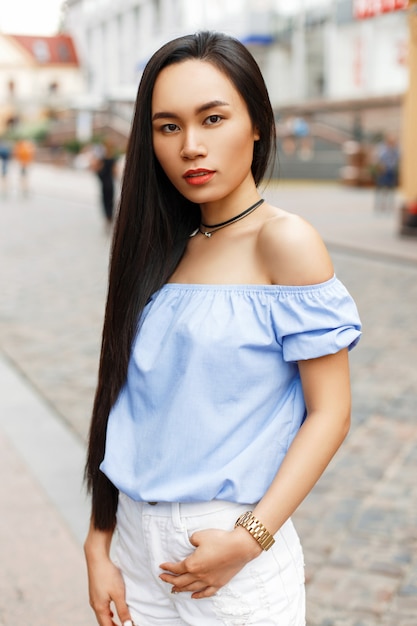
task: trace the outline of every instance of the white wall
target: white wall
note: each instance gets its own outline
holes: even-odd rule
[[[329,97],[337,99],[388,95],[404,92],[407,86],[408,74],[407,67],[399,62],[400,50],[407,40],[407,26],[405,14],[391,14],[375,19],[365,20],[348,25],[333,31],[329,36],[329,64]]]

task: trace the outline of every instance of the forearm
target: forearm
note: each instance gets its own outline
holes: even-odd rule
[[[93,521],[91,521],[88,533],[84,545],[84,551],[88,562],[96,558],[105,557],[109,557],[111,544],[114,530],[101,531],[95,528]]]
[[[286,454],[285,458],[270,487],[254,510],[254,514],[268,529],[271,533],[275,533],[295,511],[317,482],[346,436],[349,428],[349,410],[344,416],[336,419],[334,415],[317,412],[310,414],[304,423]]]

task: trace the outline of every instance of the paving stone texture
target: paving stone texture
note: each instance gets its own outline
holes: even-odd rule
[[[305,549],[309,626],[417,626],[417,239],[398,237],[398,214],[373,212],[373,190],[346,189],[337,185],[273,183],[263,194],[277,205],[303,215],[317,227],[330,249],[337,273],[357,301],[363,323],[363,339],[351,354],[353,404],[351,433],[321,480],[293,517]],[[0,352],[84,446],[86,440],[96,379],[106,287],[109,243],[100,214],[97,185],[91,173],[35,164],[30,173],[30,189],[27,198],[19,194],[16,169],[11,170],[8,193],[0,197]],[[9,512],[0,522],[0,536],[11,536],[10,542],[0,544],[0,626],[28,621],[34,626],[58,624],[51,616],[59,604],[60,615],[74,616],[73,611],[81,611],[73,622],[81,626],[93,623],[80,605],[87,604],[80,541],[74,539],[34,478],[24,470],[26,460],[0,436],[1,467],[8,470],[7,483],[0,485],[0,500]],[[25,528],[33,540],[14,537],[9,528]],[[58,587],[62,591],[52,598],[44,598],[44,589]],[[34,501],[22,503],[21,493],[29,493]],[[25,568],[25,559],[38,565],[35,571]],[[43,512],[27,519],[28,507]],[[80,572],[76,581],[68,579],[72,572]],[[28,546],[24,554],[19,552],[20,544]],[[38,555],[30,555],[31,544]],[[71,596],[64,592],[71,586]]]

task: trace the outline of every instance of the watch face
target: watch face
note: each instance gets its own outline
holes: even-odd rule
[[[246,512],[239,516],[239,517],[236,521],[235,526],[237,525],[241,525],[245,522],[251,517],[252,513],[253,512]]]

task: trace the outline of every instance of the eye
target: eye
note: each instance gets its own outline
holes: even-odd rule
[[[178,130],[179,128],[176,124],[172,123],[169,123],[162,126],[161,130],[166,133],[172,133]]]
[[[205,123],[209,125],[215,125],[219,123],[223,119],[220,115],[214,114],[205,119]]]

